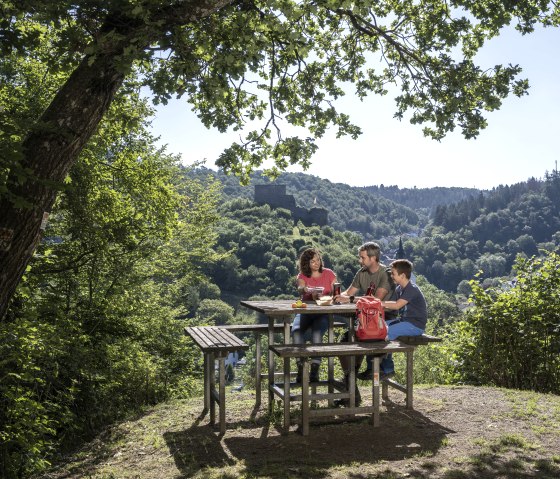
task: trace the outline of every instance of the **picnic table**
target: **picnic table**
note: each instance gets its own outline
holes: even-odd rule
[[[388,386],[406,393],[406,408],[412,409],[413,353],[417,346],[441,340],[428,335],[416,336],[400,336],[396,341],[354,342],[354,331],[355,304],[340,304],[321,306],[311,302],[307,303],[305,308],[292,308],[293,300],[269,300],[264,301],[241,301],[240,305],[263,314],[267,317],[267,324],[185,327],[185,333],[190,336],[204,354],[204,410],[210,410],[210,423],[214,424],[215,417],[214,402],[219,405],[219,415],[220,433],[225,433],[226,423],[225,410],[226,406],[224,372],[224,360],[229,352],[248,349],[248,345],[232,333],[253,333],[256,337],[256,362],[257,388],[256,409],[260,404],[260,334],[266,332],[268,336],[268,389],[268,410],[272,410],[274,397],[278,396],[283,402],[284,430],[288,432],[290,424],[290,405],[292,401],[302,401],[301,431],[305,436],[309,433],[309,417],[367,414],[371,413],[374,427],[379,425],[380,385],[383,399],[388,399]],[[290,323],[296,313],[309,314],[325,314],[329,315],[328,342],[321,344],[290,344]],[[373,355],[372,394],[372,405],[359,407],[355,402],[355,357],[369,354]],[[379,366],[380,359],[385,353],[401,352],[406,354],[406,384],[402,385],[391,379],[380,381]],[[328,380],[309,383],[309,360],[314,357],[322,357],[328,360]],[[348,387],[334,380],[334,357],[349,356],[350,364]],[[334,321],[334,315],[346,318],[350,331],[349,342],[334,342],[334,328],[344,326],[346,322]],[[291,383],[290,359],[300,360],[303,364],[303,375],[301,384]],[[328,400],[328,408],[310,409],[310,403],[317,400]],[[348,408],[334,408],[334,399],[348,399]],[[283,365],[281,373],[275,374],[275,355],[281,359]],[[218,362],[219,378],[216,389],[213,364]],[[275,335],[283,331],[283,342],[275,345]],[[328,386],[327,393],[316,393],[319,386]],[[293,394],[292,387],[301,386],[301,394]],[[283,382],[276,382],[276,375],[283,378]]]
[[[352,318],[354,317],[356,308],[355,304],[349,303],[320,306],[311,301],[305,303],[306,308],[292,308],[293,300],[262,300],[260,301],[241,301],[240,304],[249,309],[262,313],[267,317],[268,323],[268,339],[269,343],[268,358],[268,396],[269,400],[268,405],[269,413],[272,409],[275,382],[274,375],[275,364],[274,360],[275,352],[269,348],[274,344],[274,333],[277,321],[284,325],[284,344],[290,343],[290,325],[295,314],[327,314],[329,317],[328,337],[327,342],[334,343],[334,315]],[[333,393],[334,375],[334,357],[328,357],[328,367],[329,391]],[[289,367],[289,358],[284,359],[284,373]],[[354,325],[354,321],[348,320],[349,328],[353,331]],[[353,335],[349,334],[352,339],[353,341]]]
[[[292,300],[268,300],[264,301],[241,301],[240,305],[261,313],[267,316],[269,345],[268,354],[268,383],[269,413],[272,409],[274,395],[280,397],[283,402],[284,428],[286,432],[290,425],[290,401],[302,401],[301,433],[305,436],[309,432],[309,416],[330,416],[352,414],[372,413],[374,427],[379,425],[379,390],[381,385],[383,398],[388,400],[388,386],[406,393],[406,408],[413,409],[413,353],[417,346],[441,340],[428,335],[413,337],[399,337],[396,341],[362,342],[355,342],[353,331],[356,305],[351,303],[324,305],[318,305],[314,302],[307,302],[305,308],[292,308]],[[329,318],[328,338],[327,343],[298,345],[290,344],[290,325],[294,314],[327,314]],[[373,355],[372,392],[372,406],[357,407],[355,403],[355,358],[362,355]],[[402,385],[391,379],[380,380],[379,363],[384,354],[401,352],[406,354],[406,384]],[[326,357],[328,361],[328,378],[326,382],[313,383],[309,384],[309,369],[308,360],[313,357]],[[290,361],[293,357],[304,362],[301,395],[291,394]],[[348,356],[350,360],[348,390],[334,379],[334,357]],[[334,343],[334,315],[348,317],[349,343]],[[283,359],[283,382],[278,384],[275,380],[275,355]],[[284,324],[284,345],[275,345],[274,332],[278,330],[278,321]],[[309,410],[310,400],[328,399],[329,408]],[[334,398],[349,399],[349,408],[333,408]],[[316,385],[328,385],[328,393],[317,394]]]

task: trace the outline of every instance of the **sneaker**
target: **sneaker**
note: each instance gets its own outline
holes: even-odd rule
[[[349,407],[350,402],[349,399],[338,399],[334,401],[334,407]],[[361,397],[358,393],[355,398],[355,407],[359,407],[361,404]]]
[[[395,374],[394,370],[389,372],[381,372],[380,375],[380,381],[384,381],[394,376]]]
[[[356,374],[356,378],[362,380],[368,380],[372,379],[373,375],[373,370],[371,369],[366,369],[366,370],[359,372]]]
[[[348,407],[349,405],[349,399],[338,399],[334,401],[334,407],[338,408],[343,407]]]

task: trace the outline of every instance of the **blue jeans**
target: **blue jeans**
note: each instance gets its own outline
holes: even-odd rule
[[[294,344],[304,344],[306,337],[306,332],[311,330],[311,342],[314,344],[318,344],[322,343],[322,338],[328,329],[328,315],[297,314],[294,318],[291,329],[292,331],[293,340]],[[321,358],[313,358],[311,363],[321,363]]]
[[[392,321],[387,321],[388,329],[388,340],[394,340],[400,336],[414,336],[423,334],[424,330],[406,321],[403,321],[395,323]],[[381,362],[379,371],[386,374],[394,372],[394,363],[392,358],[392,354],[387,354],[385,358]],[[372,356],[366,356],[366,365],[368,369],[372,369]]]

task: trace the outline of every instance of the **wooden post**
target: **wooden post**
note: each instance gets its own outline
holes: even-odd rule
[[[406,396],[406,409],[413,409],[413,356],[414,350],[407,352],[406,353],[407,363],[406,372],[407,376],[406,387],[407,391]]]
[[[290,373],[290,358],[284,358],[284,395],[283,399],[284,403],[283,413],[284,415],[284,430],[286,434],[289,432],[290,424],[290,380],[291,382]]]
[[[225,356],[223,354],[227,355],[227,351],[219,356],[218,360],[219,366],[219,395],[218,393],[219,401],[219,424],[220,434],[225,434],[225,395]]]
[[[213,425],[215,424],[215,401],[212,393],[215,389],[215,358],[213,353],[209,353],[208,358],[209,356],[209,372],[210,370],[209,379],[210,406],[210,424]]]
[[[302,429],[302,435],[306,437],[309,433],[309,371],[309,363],[308,358],[302,358],[303,363],[302,386],[302,421],[301,425]]]
[[[205,353],[203,355],[204,361],[203,359],[204,365],[203,363],[204,371],[204,405],[203,414],[205,414],[209,411],[210,407],[211,397],[210,380],[211,368],[210,370],[211,359],[209,354]]]
[[[328,393],[332,394],[334,391],[334,387],[333,383],[334,379],[334,358],[330,355],[327,360],[328,362]],[[329,320],[328,329],[328,342],[333,344],[334,340],[334,317],[332,313],[328,315]],[[328,402],[329,407],[334,407],[334,399],[329,399]]]
[[[380,385],[380,358],[377,354],[373,358],[373,370],[372,393],[372,401],[374,409],[373,416],[373,427],[379,427],[380,405],[380,393],[379,389]]]
[[[349,407],[352,408],[356,407],[355,400],[356,379],[355,376],[355,366],[356,356],[350,356],[350,369],[348,373],[348,387],[350,396],[349,397]]]
[[[274,376],[274,356],[269,348],[268,353],[268,412],[272,413],[273,400]],[[274,318],[269,316],[268,318],[268,343],[269,347],[274,343]]]
[[[261,404],[261,386],[262,388],[261,379],[261,374],[262,370],[261,361],[261,333],[256,331],[255,338],[255,359],[256,393],[256,400],[255,407],[258,408]]]

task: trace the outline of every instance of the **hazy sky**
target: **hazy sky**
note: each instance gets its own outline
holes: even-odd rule
[[[478,57],[478,64],[485,68],[500,64],[520,64],[524,70],[519,77],[529,79],[531,87],[528,96],[507,98],[499,111],[487,114],[488,126],[475,140],[465,140],[458,130],[439,142],[423,137],[421,126],[410,124],[406,118],[399,122],[392,117],[396,108],[392,97],[369,96],[363,103],[349,93],[339,105],[339,110],[350,114],[352,119],[364,132],[358,140],[336,139],[333,131],[320,141],[308,173],[333,181],[358,186],[386,184],[404,187],[461,186],[488,189],[501,184],[511,184],[525,180],[530,177],[543,178],[545,171],[554,170],[560,145],[560,54],[560,29],[542,29],[535,33],[524,37],[512,30],[489,42]],[[180,100],[159,107],[153,123],[153,132],[161,137],[161,142],[168,145],[168,152],[181,154],[185,165],[206,158],[206,167],[215,168],[214,162],[224,148],[238,137],[233,133],[221,134],[214,130],[207,130],[190,110],[186,101]],[[302,171],[300,167],[288,171]]]

